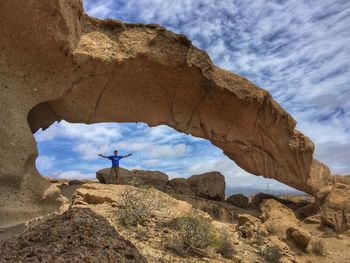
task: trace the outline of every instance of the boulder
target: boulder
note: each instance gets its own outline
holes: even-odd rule
[[[339,233],[350,229],[350,185],[342,184],[337,182],[331,191],[328,195],[327,195],[323,204],[321,208],[321,225],[332,227],[335,231]]]
[[[262,202],[260,207],[262,214],[261,219],[265,227],[271,234],[276,235],[283,239],[287,238],[286,237],[286,232],[290,227],[299,228],[301,225],[299,221],[292,210],[275,200],[273,199],[267,199]]]
[[[223,201],[225,197],[225,177],[219,172],[213,171],[215,172],[210,172],[192,176],[187,179],[188,184],[190,185],[193,192],[196,196],[208,199],[213,200]]]
[[[237,231],[239,231],[242,237],[250,240],[254,240],[258,237],[259,231],[261,227],[261,221],[260,219],[250,215],[246,214],[239,214],[238,217]]]
[[[134,178],[136,179],[136,178],[143,182],[143,184],[147,184],[151,185],[160,190],[164,191],[166,186],[168,182],[168,175],[159,171],[152,171],[136,170],[132,170],[131,172]]]
[[[311,239],[311,237],[310,233],[300,228],[291,227],[286,230],[287,241],[289,241],[291,242],[297,247],[303,251],[307,251],[306,250]]]
[[[194,195],[191,186],[187,181],[185,178],[175,178],[170,180],[169,179],[168,185],[170,193],[171,192],[173,192],[177,194],[187,195],[191,196]]]
[[[128,170],[121,167],[119,167],[118,180],[117,184],[130,184],[134,185],[135,183],[135,178],[133,177],[133,173],[132,173]],[[110,174],[111,168],[104,168],[106,169],[102,169],[96,172],[96,177],[99,182],[104,184],[108,184],[110,180]],[[139,182],[137,183],[141,183],[143,182]]]
[[[282,204],[288,207],[292,206],[293,207],[297,206],[296,205],[296,203],[290,200],[285,199],[281,198],[280,197],[265,193],[258,193],[251,198],[251,206],[254,208],[259,208],[262,202],[267,199],[273,199]]]
[[[235,194],[230,196],[226,199],[226,203],[227,202],[237,207],[245,209],[248,208],[249,204],[249,198],[241,194]]]

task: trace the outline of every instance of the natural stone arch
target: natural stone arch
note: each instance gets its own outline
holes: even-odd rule
[[[10,212],[12,208],[29,207],[28,214],[18,215],[26,218],[38,214],[51,211],[59,195],[53,188],[48,190],[49,184],[41,178],[35,167],[37,151],[32,132],[49,126],[54,121],[64,119],[70,122],[94,123],[99,122],[147,122],[150,126],[166,124],[181,132],[208,139],[245,170],[253,174],[272,178],[300,190],[314,195],[330,181],[328,168],[312,159],[314,146],[310,140],[295,129],[296,121],[271,98],[270,94],[244,78],[214,66],[206,53],[193,46],[185,36],[174,34],[157,25],[128,24],[113,20],[99,20],[85,15],[80,0],[20,1],[1,1],[1,20],[0,29],[4,36],[0,40],[1,55],[0,60],[1,107],[0,178],[0,222],[19,214]]]

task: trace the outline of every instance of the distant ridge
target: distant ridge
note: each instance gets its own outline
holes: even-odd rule
[[[267,189],[258,188],[246,187],[226,187],[226,188],[225,192],[226,196],[234,194],[243,194],[247,196],[255,195],[256,194],[261,192],[270,194],[275,195],[304,195],[306,194],[302,192],[297,190],[291,189],[292,190],[286,189],[279,189],[273,190],[275,189],[270,189],[268,192]]]

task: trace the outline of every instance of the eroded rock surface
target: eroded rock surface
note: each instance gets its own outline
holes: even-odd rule
[[[193,175],[187,179],[187,181],[191,187],[192,190],[196,196],[208,199],[213,200],[223,201],[225,197],[225,187],[226,185],[225,181],[225,177],[219,172],[210,172],[197,175]]]
[[[235,206],[242,208],[248,208],[249,204],[249,198],[241,194],[235,194],[230,196],[226,199],[226,203],[227,202]]]
[[[328,194],[322,207],[321,216],[321,223],[325,226],[329,226],[333,228],[337,232],[342,232],[346,230],[350,229],[350,186],[345,184],[336,183],[331,192]]]
[[[73,208],[59,216],[54,215],[43,222],[30,228],[25,232],[15,237],[0,243],[0,261],[3,262],[112,262],[147,262],[131,242],[120,236],[113,226],[110,225],[106,219],[87,208]]]
[[[0,21],[0,89],[1,107],[0,118],[0,225],[13,224],[55,210],[60,204],[58,190],[51,189],[48,194],[49,183],[39,175],[35,167],[35,161],[38,154],[35,141],[32,133],[41,128],[46,128],[55,121],[64,119],[70,122],[90,123],[105,122],[146,122],[151,126],[166,124],[181,132],[208,139],[241,167],[252,174],[273,178],[288,185],[311,194],[316,194],[329,180],[328,170],[321,167],[312,159],[314,146],[311,140],[296,130],[294,119],[273,100],[268,92],[256,86],[245,78],[216,67],[205,52],[193,46],[185,36],[173,33],[158,25],[129,24],[114,20],[100,20],[85,15],[81,0],[41,1],[0,0]]]

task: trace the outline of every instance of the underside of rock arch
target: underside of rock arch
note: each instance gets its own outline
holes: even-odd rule
[[[85,15],[80,0],[18,1],[0,0],[0,98],[1,103],[0,152],[0,224],[17,221],[50,211],[59,204],[59,194],[40,176],[35,167],[37,149],[33,133],[40,128],[46,128],[55,121],[64,119],[70,122],[90,123],[105,122],[146,122],[151,126],[166,124],[181,132],[208,139],[241,167],[250,173],[274,179],[305,192],[316,195],[330,182],[330,173],[327,167],[313,159],[314,146],[311,140],[295,129],[296,121],[272,99],[269,93],[240,76],[216,67],[205,52],[193,46],[185,36],[170,32],[158,25],[129,24],[114,20],[99,20]]]

